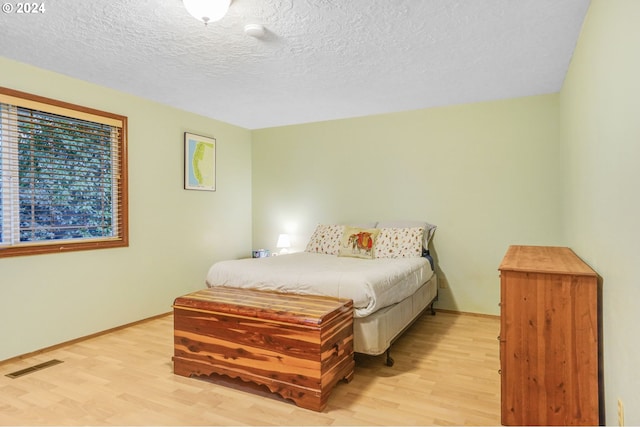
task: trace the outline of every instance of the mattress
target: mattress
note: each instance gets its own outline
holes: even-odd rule
[[[211,266],[206,277],[207,287],[223,286],[304,294],[323,295],[351,299],[354,303],[354,318],[362,318],[405,300],[412,295],[434,276],[431,266],[427,259],[420,257],[363,259],[307,252],[289,254],[264,258],[232,260],[218,262]]]

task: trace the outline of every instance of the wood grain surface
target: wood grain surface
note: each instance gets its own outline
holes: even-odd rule
[[[307,295],[297,295],[229,288],[215,287],[177,298],[174,303],[174,335],[175,341],[174,372],[183,376],[206,377],[216,374],[261,385],[304,408],[320,411],[325,408],[331,390],[342,379],[349,381],[353,378],[353,301]]]
[[[599,425],[598,298],[597,275],[568,248],[540,247],[511,247],[500,267],[501,285],[501,315],[502,423],[507,425]]]

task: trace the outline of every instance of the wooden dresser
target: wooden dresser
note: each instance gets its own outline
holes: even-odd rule
[[[321,411],[325,408],[330,393],[339,380],[351,381],[354,371],[353,336],[353,301],[321,296],[288,294],[221,287],[212,287],[177,298],[174,303],[174,373],[183,376],[203,376],[222,375],[238,380],[235,385],[240,387],[245,381],[261,385],[304,408]]]
[[[500,301],[501,313],[500,350],[501,372],[501,413],[503,425],[599,425],[598,320],[598,275],[569,248],[536,246],[510,246],[500,266],[501,297]]]

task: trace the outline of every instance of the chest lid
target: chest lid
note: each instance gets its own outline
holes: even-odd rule
[[[219,286],[201,290],[176,298],[173,308],[207,312],[213,312],[246,317],[277,321],[286,323],[313,326],[320,326],[327,323],[336,318],[345,315],[353,315],[353,305],[352,300],[334,298],[325,296],[305,295],[224,287]]]

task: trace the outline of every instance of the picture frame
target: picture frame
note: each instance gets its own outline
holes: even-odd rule
[[[188,190],[211,191],[216,191],[216,138],[204,136],[188,132],[184,132],[184,189]]]

